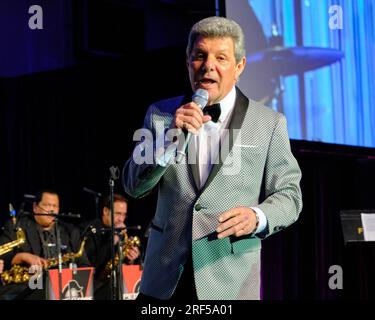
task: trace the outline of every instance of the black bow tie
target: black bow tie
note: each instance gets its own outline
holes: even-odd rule
[[[203,109],[203,113],[206,115],[210,115],[212,119],[211,121],[215,122],[215,124],[218,120],[220,116],[221,112],[221,108],[219,103],[215,104],[212,105],[208,106],[207,106]]]

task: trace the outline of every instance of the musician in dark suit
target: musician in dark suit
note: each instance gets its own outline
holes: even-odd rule
[[[86,244],[86,251],[88,259],[95,268],[95,276],[96,278],[100,277],[111,257],[111,245],[110,240],[111,236],[110,231],[111,224],[110,209],[110,198],[106,197],[103,203],[101,219],[97,219],[88,223],[97,230],[89,236],[88,236]],[[114,194],[114,220],[115,228],[122,229],[120,228],[125,228],[125,223],[128,207],[126,198],[119,194]],[[128,254],[125,258],[125,262],[128,264],[132,264],[139,257],[140,253],[139,248],[135,246],[129,248]],[[114,240],[116,246],[119,241],[121,235],[115,234]]]
[[[56,244],[57,239],[55,217],[47,214],[50,213],[58,214],[60,209],[59,196],[55,191],[49,190],[41,190],[36,195],[35,201],[33,204],[33,212],[39,215],[29,216],[25,215],[18,220],[16,227],[12,221],[7,221],[1,239],[1,243],[6,243],[17,239],[15,227],[20,228],[24,231],[26,238],[26,242],[18,248],[4,255],[5,265],[5,270],[10,269],[14,265],[47,267],[49,258],[57,261],[58,253]],[[82,241],[79,229],[70,224],[59,220],[58,226],[61,242],[61,252],[63,256],[67,253],[78,253]],[[84,249],[82,255],[73,261],[66,261],[65,266],[68,266],[70,262],[74,262],[79,266],[91,266]],[[51,268],[57,267],[57,263],[49,266]]]
[[[102,214],[101,219],[97,219],[86,224],[85,227],[90,226],[96,230],[96,232],[89,235],[87,239],[86,246],[87,257],[95,268],[95,281],[94,285],[95,293],[95,299],[111,299],[110,276],[110,269],[106,267],[111,259],[111,233],[110,198],[109,196],[104,199],[102,209]],[[119,194],[114,194],[114,224],[117,229],[125,228],[125,223],[128,207],[127,199]],[[140,251],[138,247],[134,246],[130,246],[126,256],[125,255],[123,263],[130,264],[134,264],[140,255]],[[116,233],[114,237],[114,243],[116,248],[115,253],[117,255],[117,246],[119,243],[120,239],[123,235]]]
[[[297,162],[291,152],[285,116],[248,98],[235,86],[246,64],[244,36],[240,26],[234,21],[220,17],[210,17],[197,22],[190,32],[186,54],[186,59],[192,90],[204,89],[208,94],[207,107],[202,111],[198,104],[191,101],[191,94],[157,102],[151,105],[146,115],[142,132],[132,156],[124,165],[123,175],[125,191],[130,195],[137,198],[144,196],[154,188],[158,187],[158,202],[155,216],[151,226],[140,290],[140,298],[153,299],[187,298],[192,299],[260,299],[260,264],[261,240],[285,228],[297,220],[302,207],[302,200],[300,186],[301,172]],[[180,163],[176,163],[174,152],[188,130],[192,135],[185,159]]]
[[[47,259],[52,259],[57,257],[55,218],[45,214],[50,213],[54,213],[58,214],[60,208],[58,195],[55,191],[47,190],[43,190],[37,193],[33,207],[33,211],[36,215],[32,217],[28,216],[24,216],[17,222],[17,226],[24,230],[26,237],[26,243],[6,256],[5,263],[5,269],[8,269],[13,264],[17,264],[47,266]],[[81,242],[79,229],[72,225],[59,220],[58,224],[61,238],[61,251],[63,255],[65,253],[78,252]],[[7,221],[1,241],[5,243],[16,239],[15,227],[11,221]],[[77,259],[77,264],[87,266],[90,264],[84,251],[82,257]]]

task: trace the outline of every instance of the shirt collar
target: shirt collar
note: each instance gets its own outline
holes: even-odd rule
[[[223,123],[231,112],[234,107],[236,96],[236,90],[234,85],[233,87],[229,93],[220,101],[217,103],[220,103],[221,112],[218,122]]]

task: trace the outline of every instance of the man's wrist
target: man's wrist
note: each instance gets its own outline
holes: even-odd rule
[[[255,215],[256,222],[255,226],[252,231],[251,234],[253,236],[255,235],[259,226],[260,219],[259,218],[258,212],[255,210],[251,209]]]
[[[257,228],[254,233],[258,235],[259,234],[263,232],[266,228],[268,224],[267,218],[265,214],[260,208],[256,207],[249,207],[254,211],[255,211],[258,216],[259,222],[259,224]]]

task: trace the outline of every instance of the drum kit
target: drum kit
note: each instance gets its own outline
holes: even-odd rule
[[[273,93],[267,96],[257,97],[256,100],[260,100],[261,103],[272,106],[276,110],[282,112],[282,95],[284,91],[283,82],[283,78],[292,75],[301,75],[306,72],[328,66],[340,60],[344,57],[344,53],[340,50],[331,48],[294,46],[296,47],[286,47],[282,45],[282,38],[277,35],[277,41],[272,41],[272,36],[268,43],[275,43],[275,45],[260,51],[255,52],[247,56],[247,71],[253,81],[255,86],[260,84],[255,82],[266,79],[272,83],[272,87]],[[265,91],[261,87],[259,91]]]
[[[288,76],[303,73],[315,69],[330,65],[341,59],[344,55],[342,51],[336,49],[315,47],[287,47],[277,46],[272,48],[266,49],[248,56],[248,60],[249,66],[253,71],[258,72],[262,71],[272,78],[280,76]]]

